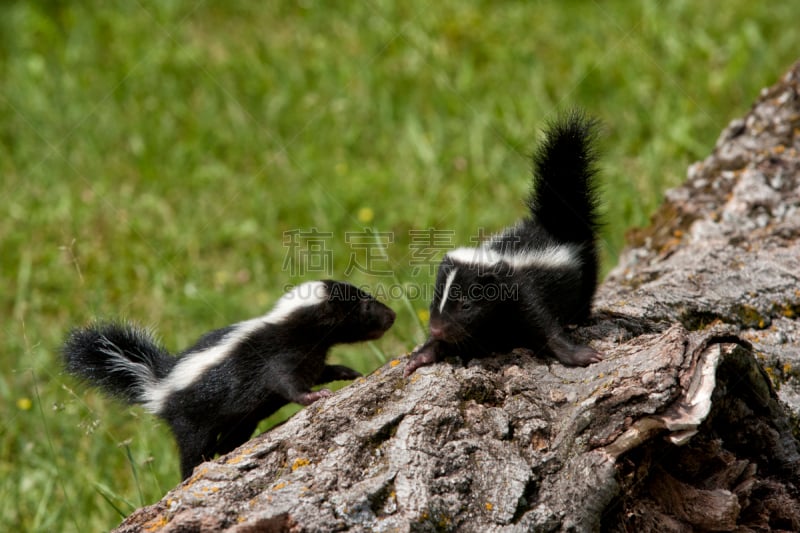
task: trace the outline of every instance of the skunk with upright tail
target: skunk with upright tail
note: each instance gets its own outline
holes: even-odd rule
[[[448,355],[457,355],[464,359],[508,351],[522,347],[536,351],[543,349],[565,364],[584,366],[601,360],[601,355],[590,347],[573,343],[564,330],[565,326],[584,322],[590,315],[591,304],[597,285],[598,269],[597,232],[599,225],[595,142],[597,121],[585,117],[581,112],[574,111],[552,123],[533,158],[534,189],[527,200],[530,215],[475,248],[456,248],[445,255],[438,269],[433,300],[430,307],[429,340],[413,354],[405,369],[405,376]]]
[[[177,357],[173,357],[144,330],[128,324],[105,322],[74,330],[69,334],[62,351],[67,371],[126,403],[139,404],[168,423],[179,446],[181,475],[185,480],[200,462],[229,452],[248,440],[259,422],[289,402],[308,405],[331,394],[329,390],[310,391],[312,386],[336,380],[353,379],[361,374],[345,366],[325,364],[326,353],[334,345],[380,338],[393,324],[396,314],[369,294],[348,283],[326,280],[303,283],[283,295],[271,311],[265,315],[208,333]]]

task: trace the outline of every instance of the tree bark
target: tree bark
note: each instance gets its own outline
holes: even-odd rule
[[[156,503],[133,513],[117,531],[345,531],[800,531],[800,444],[798,434],[800,347],[800,156],[800,62],[773,87],[765,90],[750,112],[724,129],[713,155],[689,168],[688,182],[671,192],[649,228],[631,233],[631,244],[598,292],[592,323],[571,333],[607,355],[603,362],[584,368],[567,367],[524,350],[475,360],[465,366],[453,360],[417,370],[408,380],[402,377],[407,358],[402,356],[218,460],[198,466],[193,476]]]

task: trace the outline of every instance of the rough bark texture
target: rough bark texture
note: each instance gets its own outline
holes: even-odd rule
[[[632,244],[599,291],[593,324],[572,333],[606,354],[606,360],[586,368],[571,368],[522,350],[473,361],[465,367],[452,361],[420,369],[408,380],[402,377],[406,357],[395,360],[223,458],[197,467],[194,476],[167,494],[162,501],[133,513],[118,530],[352,531],[739,531],[800,530],[800,447],[795,417],[800,408],[796,385],[800,366],[800,281],[800,62],[775,87],[765,90],[751,112],[725,129],[712,156],[690,168],[687,184],[671,192],[650,228],[632,234]]]

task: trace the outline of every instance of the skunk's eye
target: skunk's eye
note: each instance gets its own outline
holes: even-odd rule
[[[472,305],[470,301],[468,300],[461,300],[460,304],[461,309],[467,311],[471,309]]]

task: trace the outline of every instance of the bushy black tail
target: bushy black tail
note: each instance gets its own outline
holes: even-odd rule
[[[528,199],[529,208],[534,219],[560,242],[584,243],[594,241],[599,224],[597,187],[593,179],[597,173],[596,164],[597,156],[594,144],[597,133],[598,122],[579,111],[573,111],[550,124],[546,137],[533,156],[534,189]]]
[[[62,349],[63,358],[68,372],[87,381],[112,396],[130,403],[143,403],[147,391],[154,389],[159,381],[167,375],[177,361],[165,349],[158,345],[148,332],[136,326],[120,323],[106,322],[93,324],[87,327],[73,330],[69,335]]]

